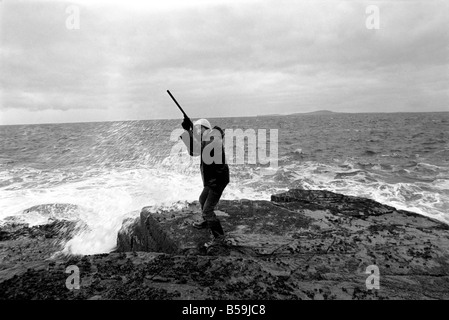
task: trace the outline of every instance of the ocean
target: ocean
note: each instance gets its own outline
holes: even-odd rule
[[[180,165],[179,156],[171,152],[177,142],[170,139],[174,129],[180,128],[181,120],[149,120],[108,122],[0,126],[0,224],[15,222],[37,225],[60,219],[77,221],[87,226],[66,243],[63,251],[78,254],[108,253],[115,248],[117,232],[125,218],[138,215],[142,206],[151,206],[156,211],[180,208],[197,199],[202,189],[198,162]],[[425,113],[313,114],[209,119],[212,125],[217,125],[225,129],[252,129],[258,132],[263,129],[278,129],[278,166],[268,175],[261,172],[263,165],[250,163],[242,164],[230,164],[231,180],[223,195],[222,199],[252,199],[269,200],[272,194],[296,188],[328,190],[344,194],[369,198],[398,208],[416,212],[449,223],[449,112],[441,113]]]

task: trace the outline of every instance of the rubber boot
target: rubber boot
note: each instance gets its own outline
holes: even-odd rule
[[[207,224],[214,238],[217,238],[221,236],[224,236],[224,232],[220,222],[221,221],[218,220],[214,221],[207,221]]]
[[[224,232],[221,225],[220,221],[216,220],[218,221],[208,221],[208,226],[214,238],[204,244],[204,246],[206,249],[208,253],[214,248],[220,247],[224,245],[225,243],[225,239]]]

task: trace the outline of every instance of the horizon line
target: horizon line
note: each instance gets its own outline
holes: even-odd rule
[[[324,112],[328,112],[328,114],[322,114],[321,115],[344,114],[392,114],[415,113],[449,113],[449,111],[405,111],[383,112],[345,112],[326,110],[315,110],[317,111],[303,112],[299,112],[283,114],[263,114],[248,116],[233,116],[211,117],[206,117],[209,119],[237,118],[247,118],[268,117],[273,116],[279,117],[295,115],[314,115],[315,113]],[[115,122],[147,121],[168,120],[182,120],[182,118],[154,118],[150,119],[138,119],[116,120],[85,121],[67,122],[53,122],[31,123],[2,124],[0,126],[11,126],[34,125],[41,125],[64,124],[75,124],[92,123]],[[315,114],[316,116],[321,114]],[[197,117],[191,117],[195,119]]]

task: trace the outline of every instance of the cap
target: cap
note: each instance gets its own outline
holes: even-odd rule
[[[200,119],[196,121],[195,121],[193,125],[196,126],[196,125],[200,125],[205,127],[209,129],[211,129],[211,125],[209,121],[206,119]]]

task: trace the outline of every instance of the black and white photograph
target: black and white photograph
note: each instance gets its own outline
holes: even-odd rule
[[[167,318],[279,318],[282,305],[299,313],[305,300],[449,300],[449,2],[445,0],[275,0],[0,0],[0,298],[2,305],[19,300],[152,300],[139,304],[146,308],[160,308]]]

